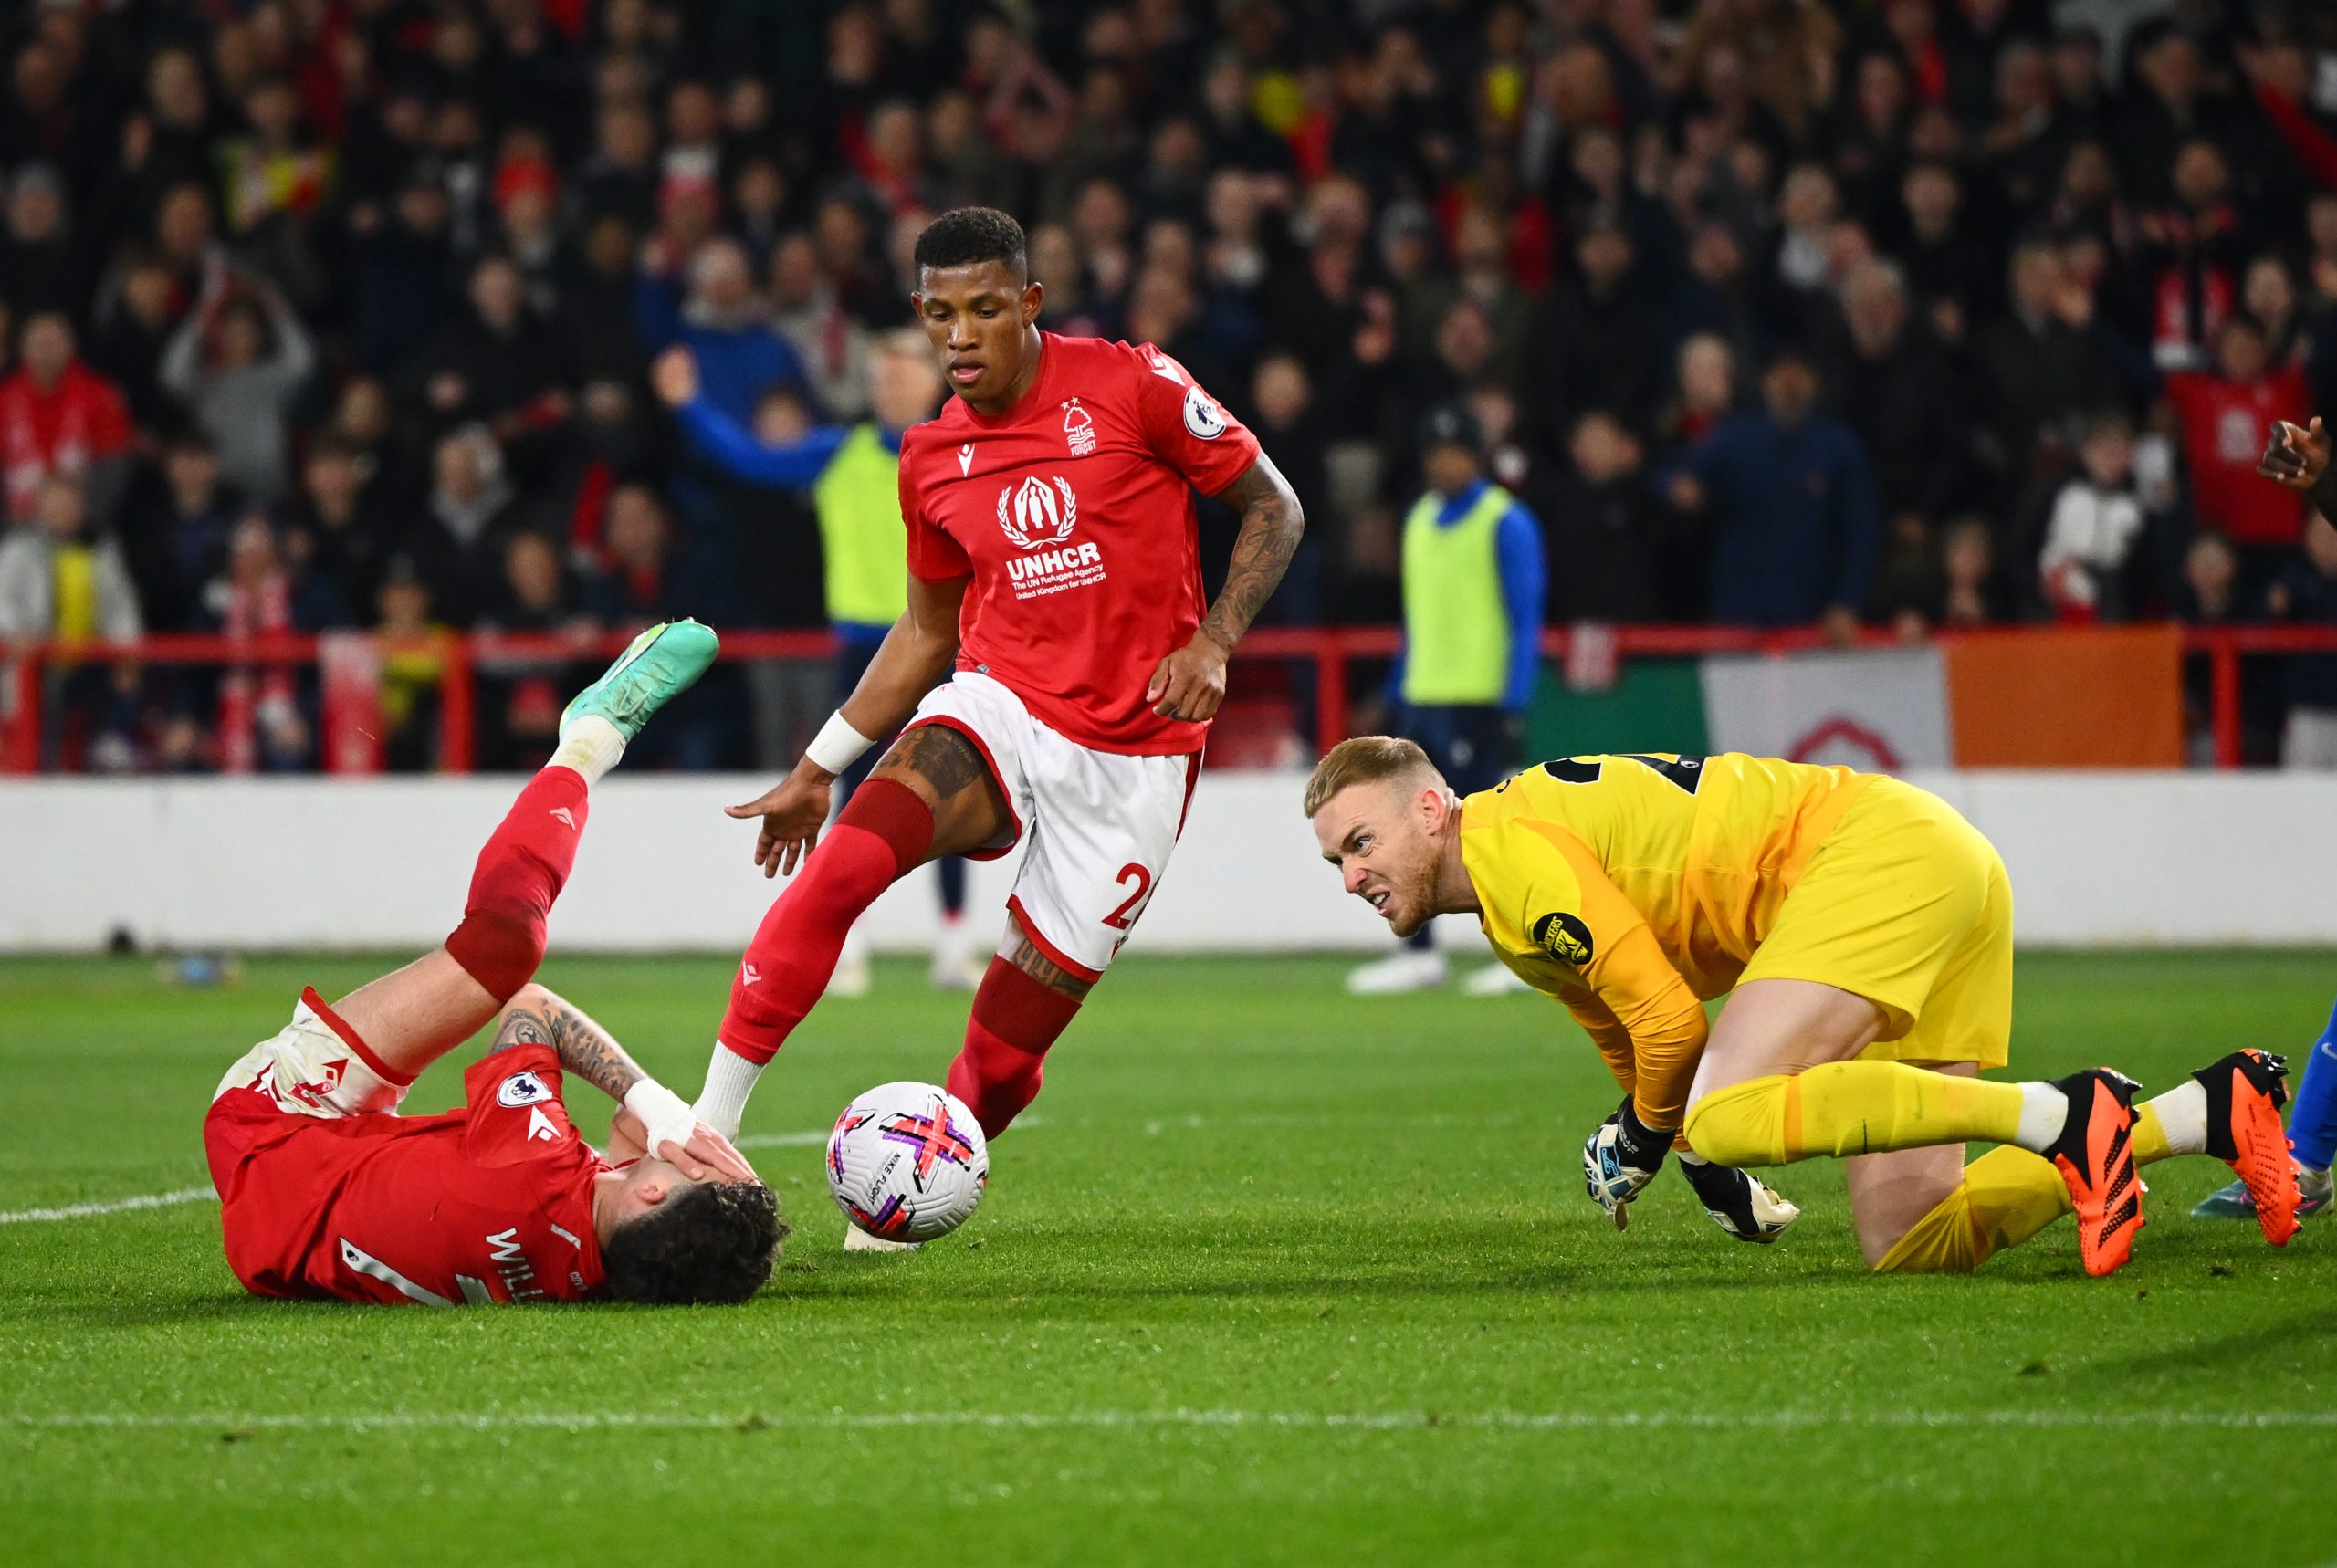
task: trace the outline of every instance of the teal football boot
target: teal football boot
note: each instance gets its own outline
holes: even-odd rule
[[[2256,1207],[2244,1181],[2234,1181],[2199,1202],[2191,1212],[2194,1218],[2255,1219]],[[2317,1173],[2299,1167],[2297,1173],[2300,1197],[2294,1211],[2300,1219],[2325,1213],[2337,1195],[2337,1181],[2328,1170]]]
[[[590,716],[606,720],[629,746],[650,718],[665,704],[692,685],[713,662],[718,650],[718,639],[711,629],[689,618],[654,625],[642,632],[598,679],[580,692],[564,709],[560,723],[560,737],[565,741],[576,722]]]

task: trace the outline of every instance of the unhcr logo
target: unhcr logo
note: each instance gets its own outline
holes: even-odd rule
[[[1024,551],[1062,543],[1070,538],[1077,521],[1077,500],[1070,484],[1057,476],[1052,483],[1033,476],[1002,488],[997,505],[997,518],[1009,541]]]

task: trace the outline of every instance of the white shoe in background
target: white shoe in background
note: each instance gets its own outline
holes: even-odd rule
[[[1472,973],[1463,983],[1462,989],[1465,995],[1472,997],[1492,997],[1529,992],[1534,988],[1504,965],[1497,962],[1486,966]]]
[[[1448,960],[1441,951],[1407,948],[1385,958],[1356,967],[1347,976],[1346,989],[1350,995],[1368,996],[1399,994],[1441,987],[1449,974]]]
[[[987,965],[977,960],[966,919],[961,915],[943,915],[938,919],[928,972],[928,983],[933,988],[949,991],[969,991],[978,988]]]
[[[857,924],[847,935],[835,968],[823,995],[847,999],[865,998],[873,988],[873,967],[870,941]]]

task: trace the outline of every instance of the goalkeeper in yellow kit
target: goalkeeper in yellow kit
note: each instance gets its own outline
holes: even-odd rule
[[[1944,800],[1895,779],[1751,757],[1592,756],[1549,761],[1466,800],[1456,798],[1417,746],[1368,736],[1336,747],[1309,779],[1305,805],[1324,854],[1402,936],[1439,913],[1475,913],[1500,958],[1530,985],[1564,1003],[1597,1045],[1629,1096],[1585,1148],[1590,1193],[1620,1220],[1680,1131],[1697,1155],[1732,1168],[1841,1156],[1861,1251],[1876,1270],[1965,1271],[2075,1208],[2087,1271],[2105,1275],[2125,1262],[2143,1219],[2136,1165],[2185,1153],[2216,1155],[2246,1180],[2267,1240],[2282,1246],[2294,1232],[2297,1193],[2279,1121],[2284,1062],[2259,1051],[2236,1051],[2140,1107],[2133,1081],[2099,1068],[2051,1082],[2000,1082],[1976,1077],[2008,1059],[2013,961],[2010,884],[1995,849]],[[2007,1145],[1965,1165],[1967,1139]],[[1727,1004],[1708,1027],[1703,1002],[1726,993]]]

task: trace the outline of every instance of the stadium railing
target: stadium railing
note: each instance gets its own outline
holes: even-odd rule
[[[399,656],[421,655],[435,666],[437,771],[472,772],[477,753],[477,685],[482,671],[566,660],[612,657],[628,643],[625,632],[584,635],[435,632],[400,640],[357,632],[246,637],[162,633],[128,643],[14,640],[0,653],[0,775],[39,771],[45,668],[58,664],[322,669],[322,768],[330,772],[365,772],[379,768],[379,741],[352,718],[335,693],[363,695],[365,685]],[[1236,658],[1244,663],[1270,660],[1312,665],[1315,747],[1321,752],[1349,734],[1354,663],[1393,658],[1401,643],[1398,628],[1383,627],[1257,628],[1243,640]],[[2228,769],[2242,763],[2242,658],[2269,655],[2337,654],[2337,626],[2184,627],[2184,654],[2206,662],[2215,763]],[[1616,661],[1729,654],[1784,654],[1836,646],[1818,627],[1777,630],[1714,626],[1601,626]],[[725,631],[721,657],[730,661],[823,659],[833,654],[834,641],[824,632]],[[1543,635],[1543,656],[1563,664],[1572,650],[1577,630],[1556,626]],[[1889,632],[1869,632],[1855,645],[1879,648],[1906,645]],[[352,672],[344,681],[333,678],[336,665]]]

